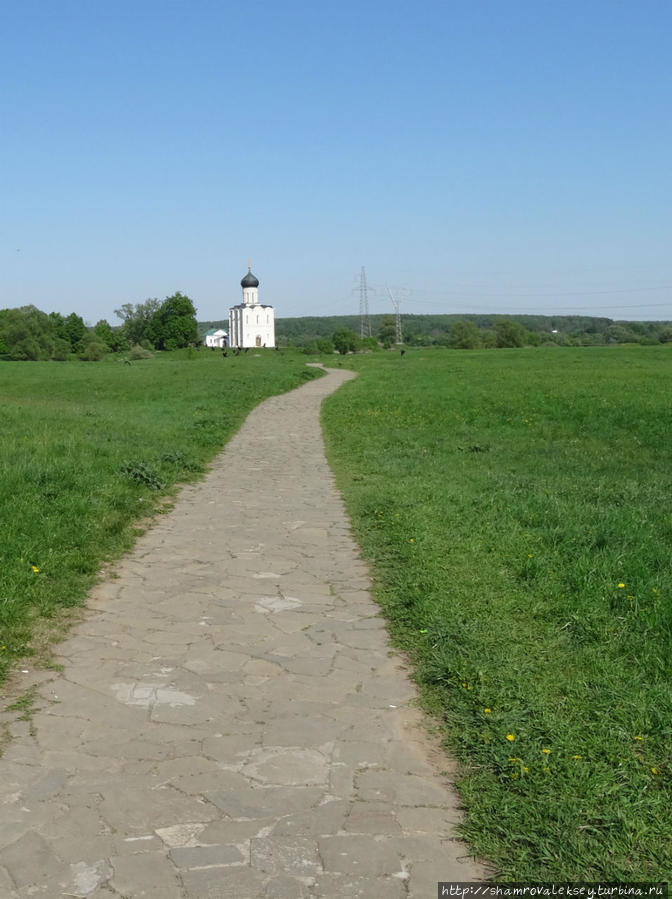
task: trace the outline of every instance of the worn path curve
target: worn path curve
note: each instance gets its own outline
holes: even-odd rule
[[[186,899],[338,897],[434,899],[438,881],[480,880],[484,874],[453,835],[459,805],[440,772],[448,764],[426,740],[403,659],[389,647],[384,623],[369,592],[370,582],[325,458],[319,423],[320,401],[353,374],[334,371],[257,407],[219,457],[204,482],[184,488],[173,511],[160,519],[118,566],[117,576],[94,590],[87,613],[58,650],[65,670],[43,676],[32,720],[11,723],[14,737],[0,760],[0,897],[73,897],[100,899]]]

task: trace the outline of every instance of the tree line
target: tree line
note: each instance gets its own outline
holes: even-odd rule
[[[647,345],[672,342],[672,323],[668,321],[615,321],[605,317],[521,315],[410,315],[401,316],[403,344],[411,346],[441,346],[458,349],[497,348],[529,346],[585,346],[636,343]],[[358,316],[305,317],[276,320],[276,332],[279,344],[309,347],[324,339],[329,339],[336,345],[336,335],[346,333],[351,344],[359,340],[360,321]],[[376,315],[369,318],[373,338],[376,345],[391,346],[396,340],[396,324],[394,315]]]
[[[104,318],[92,326],[86,324],[81,316],[73,312],[66,316],[57,312],[45,313],[33,305],[0,310],[0,357],[16,361],[66,360],[76,358],[86,361],[99,361],[108,353],[129,352],[138,357],[154,350],[172,350],[198,343],[198,332],[195,307],[190,298],[178,292],[162,301],[154,298],[135,304],[125,303],[115,313],[123,323],[114,327]]]
[[[410,315],[401,316],[403,344],[409,346],[440,346],[456,349],[500,348],[530,346],[585,346],[636,343],[647,345],[672,342],[672,323],[668,321],[615,321],[606,317],[478,314],[462,315]],[[394,315],[370,315],[371,336],[359,336],[360,320],[358,315],[284,318],[276,318],[276,335],[279,346],[301,347],[309,353],[349,352],[393,346],[396,340],[396,323]],[[228,327],[225,321],[199,322],[200,333],[211,327]]]

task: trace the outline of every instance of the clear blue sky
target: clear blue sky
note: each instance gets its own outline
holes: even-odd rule
[[[667,0],[452,0],[438,2],[260,0],[244,4],[217,0],[19,0],[0,1],[0,308],[32,303],[47,311],[76,312],[92,323],[103,317],[116,324],[115,307],[182,290],[194,299],[200,320],[223,318],[240,296],[239,281],[251,256],[262,302],[273,303],[279,316],[358,312],[359,297],[351,291],[362,264],[374,286],[403,285],[410,289],[402,312],[571,312],[637,319],[672,319],[672,171],[671,64],[672,4]],[[392,306],[382,290],[371,296],[371,311],[388,311]]]

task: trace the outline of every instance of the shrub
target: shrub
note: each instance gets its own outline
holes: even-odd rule
[[[129,353],[129,359],[133,361],[137,361],[139,360],[153,358],[153,353],[149,350],[139,344],[135,344],[131,349]]]
[[[449,336],[449,345],[456,349],[475,349],[480,347],[482,343],[480,333],[478,328],[472,320],[457,321],[452,325]]]
[[[87,345],[80,357],[84,361],[91,361],[96,362],[101,360],[108,352],[108,347],[103,343],[95,340]]]
[[[71,347],[68,341],[61,338],[56,338],[54,342],[54,347],[51,358],[55,361],[67,361],[68,358],[71,352]]]
[[[334,354],[334,347],[333,343],[330,339],[326,338],[317,338],[316,345],[319,352],[325,354]]]
[[[332,341],[335,348],[340,354],[344,355],[350,352],[355,352],[360,346],[360,341],[357,335],[350,329],[344,328],[334,333],[332,337]]]

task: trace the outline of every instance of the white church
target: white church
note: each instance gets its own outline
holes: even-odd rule
[[[248,272],[241,281],[242,292],[242,303],[232,306],[229,310],[229,324],[228,345],[233,348],[275,348],[274,307],[259,303],[258,290],[259,282],[248,265]]]

